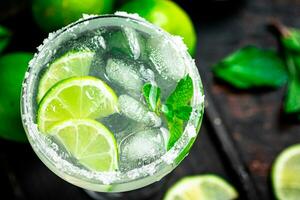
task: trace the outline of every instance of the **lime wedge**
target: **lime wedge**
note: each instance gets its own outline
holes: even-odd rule
[[[91,170],[106,172],[116,170],[118,167],[118,157],[117,144],[114,136],[105,126],[98,122],[94,120],[88,119],[71,119],[60,123],[55,126],[50,130],[50,134],[54,136],[61,144],[63,144],[67,151],[73,155],[78,161],[82,165]]]
[[[278,200],[298,200],[300,197],[300,144],[296,144],[286,149],[277,157],[272,170],[272,182],[275,194]]]
[[[38,90],[37,101],[40,102],[43,97],[50,88],[58,82],[64,79],[76,76],[84,76],[88,75],[90,67],[94,54],[94,52],[86,51],[80,51],[78,52],[70,52],[58,59],[53,62],[48,68],[48,69],[42,77],[40,81],[39,87]]]
[[[200,175],[198,176],[193,176],[184,178],[179,181],[167,191],[166,195],[164,200],[230,200],[237,199],[238,194],[234,188],[223,179],[215,175]]]
[[[113,113],[117,110],[117,97],[115,93],[109,86],[99,79],[93,77],[87,76],[81,77],[75,77],[64,80],[60,82],[51,88],[47,93],[41,102],[38,109],[38,114],[37,118],[38,126],[39,130],[44,133],[48,133],[52,126],[59,122],[70,119],[74,119],[89,118],[94,119],[107,116]]]

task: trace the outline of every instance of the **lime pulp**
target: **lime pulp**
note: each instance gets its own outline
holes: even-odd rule
[[[62,122],[53,127],[49,132],[52,135],[61,143],[62,143],[69,153],[77,159],[79,163],[83,165],[87,168],[91,170],[100,171],[113,171],[118,168],[117,157],[118,159],[117,144],[114,135],[103,125],[95,120],[87,119],[70,119]]]

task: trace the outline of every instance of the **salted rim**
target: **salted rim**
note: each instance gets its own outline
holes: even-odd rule
[[[173,36],[156,26],[148,22],[136,14],[130,14],[123,12],[118,12],[113,15],[85,15],[77,21],[55,32],[49,34],[49,35],[38,48],[38,52],[34,54],[33,59],[29,62],[29,66],[24,79],[22,87],[21,110],[23,125],[30,143],[36,153],[43,162],[55,173],[62,178],[76,185],[89,189],[96,189],[91,185],[100,184],[106,185],[127,183],[154,175],[161,178],[174,169],[179,163],[175,163],[175,159],[179,157],[182,152],[196,137],[200,127],[203,116],[204,106],[204,98],[201,80],[194,61],[187,52],[187,48],[179,36]],[[34,112],[32,107],[34,82],[37,75],[34,71],[34,66],[36,65],[41,52],[45,50],[59,36],[66,31],[83,23],[87,23],[91,20],[95,20],[101,18],[124,18],[127,20],[134,21],[142,26],[145,26],[158,32],[168,38],[175,47],[179,55],[183,55],[186,66],[193,66],[187,68],[189,74],[193,74],[193,85],[199,92],[194,93],[192,101],[193,111],[190,120],[189,120],[181,137],[170,150],[158,159],[147,165],[125,172],[95,172],[80,168],[65,160],[66,156],[62,153],[58,154],[57,150],[58,146],[49,139],[39,132],[37,126],[34,122]]]

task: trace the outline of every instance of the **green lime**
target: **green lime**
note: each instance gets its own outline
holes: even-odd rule
[[[32,7],[33,15],[37,23],[40,27],[46,31],[53,31],[79,19],[83,14],[103,14],[110,13],[115,0],[57,0],[33,0]]]
[[[20,111],[20,99],[21,87],[23,78],[28,66],[28,62],[33,58],[33,54],[24,52],[20,52],[3,55],[0,59],[0,82],[1,86],[0,99],[0,137],[16,141],[26,141],[26,135],[23,129],[21,120]]]
[[[286,149],[277,157],[272,170],[272,182],[274,191],[277,199],[282,200],[298,200],[300,196],[300,144],[296,144]]]
[[[88,75],[90,67],[94,54],[94,52],[86,51],[79,52],[81,51],[77,52],[70,52],[56,60],[48,67],[48,69],[43,76],[40,81],[38,90],[37,101],[40,102],[43,97],[50,88],[58,82],[64,79],[77,76],[84,76]]]
[[[84,76],[82,77],[75,77],[64,80],[58,83],[50,89],[42,100],[39,106],[37,119],[39,128],[41,132],[45,133],[49,133],[49,131],[55,124],[65,120],[72,119],[89,118],[94,119],[107,116],[113,113],[117,110],[117,97],[114,91],[105,83],[99,79],[94,78],[89,76]]]
[[[177,182],[177,183],[168,190],[163,200],[232,200],[238,198],[238,194],[236,190],[228,183],[223,179],[215,175],[200,175],[198,176],[194,176],[186,177]]]
[[[77,159],[79,163],[91,170],[102,171],[115,171],[118,167],[118,157],[117,144],[114,136],[105,126],[98,122],[94,120],[88,119],[72,119],[60,123],[55,126],[49,131],[59,142],[63,144],[66,150],[70,153]]]
[[[146,18],[150,22],[162,28],[172,34],[181,36],[186,44],[191,55],[195,54],[196,42],[196,34],[191,20],[186,12],[180,7],[175,3],[169,0],[144,0],[142,4],[140,0],[134,0],[124,4],[119,10],[125,11],[129,13],[138,13],[142,17]]]

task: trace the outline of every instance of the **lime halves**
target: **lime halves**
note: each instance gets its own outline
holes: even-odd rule
[[[228,183],[223,179],[215,175],[200,175],[198,176],[186,177],[182,179],[169,189],[165,196],[164,200],[233,200],[238,198],[238,194],[234,188]]]
[[[48,69],[43,76],[40,81],[38,90],[37,101],[40,102],[43,97],[48,90],[55,84],[60,81],[67,78],[78,76],[84,76],[88,75],[90,68],[91,63],[94,55],[94,52],[88,51],[79,51],[77,52],[70,52],[66,54],[49,65]]]
[[[117,97],[114,91],[105,83],[99,79],[93,77],[87,76],[82,77],[75,77],[64,80],[60,82],[52,88],[50,90],[45,96],[39,105],[37,122],[38,120],[38,126],[41,132],[46,133],[57,123],[65,120],[72,119],[76,119],[89,118],[94,119],[107,116],[115,112],[117,108]]]
[[[300,144],[296,144],[286,149],[280,154],[276,160],[274,166],[273,164],[272,177],[273,189],[278,200],[298,200],[300,196]]]
[[[82,77],[75,77],[66,79],[53,86],[47,93],[39,105],[37,120],[40,131],[46,134],[54,136],[74,158],[76,158],[80,164],[91,170],[102,171],[115,171],[118,167],[117,163],[118,157],[117,145],[114,135],[105,126],[93,119],[104,117],[113,113],[116,111],[117,97],[113,90],[105,83],[99,79],[87,75]]]

